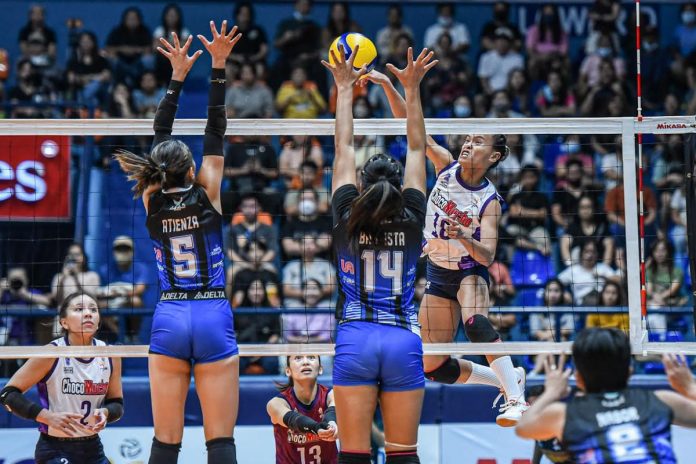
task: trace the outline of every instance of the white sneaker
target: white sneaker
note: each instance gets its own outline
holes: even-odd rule
[[[516,426],[522,415],[529,407],[528,403],[524,402],[524,400],[516,399],[512,399],[505,402],[500,408],[500,413],[495,420],[497,424],[502,427],[511,427]]]

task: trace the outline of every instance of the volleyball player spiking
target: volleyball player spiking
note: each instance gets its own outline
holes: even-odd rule
[[[427,137],[427,155],[438,173],[435,186],[429,195],[423,236],[425,244],[424,252],[428,257],[426,269],[426,290],[419,311],[424,343],[447,343],[453,341],[461,319],[468,339],[473,343],[499,342],[501,338],[488,319],[490,278],[488,268],[495,258],[502,199],[495,187],[486,177],[486,173],[497,166],[509,154],[505,135],[467,134],[456,158],[445,148],[438,145],[431,137]],[[424,363],[426,375],[430,380],[448,384],[459,383],[492,385],[502,390],[506,399],[495,422],[502,426],[514,426],[528,406],[524,399],[525,372],[523,368],[514,368],[510,356],[488,355],[489,367],[448,356],[425,356]],[[407,114],[405,102],[386,75],[373,70],[365,78],[382,86],[395,117],[403,117]]]
[[[369,464],[373,414],[378,400],[382,411],[388,464],[420,463],[417,453],[417,434],[424,393],[422,346],[416,308],[413,300],[417,261],[421,252],[421,238],[426,209],[425,200],[425,129],[420,99],[419,84],[425,73],[437,63],[425,48],[414,62],[413,50],[409,48],[407,65],[403,71],[388,65],[406,89],[408,151],[405,168],[389,156],[376,154],[365,163],[357,180],[353,142],[352,96],[354,84],[366,70],[355,71],[352,60],[357,53],[357,46],[348,60],[331,52],[334,65],[322,62],[332,73],[338,90],[332,191],[333,195],[333,241],[337,259],[339,294],[337,309],[338,324],[333,379],[341,449],[339,464]]]
[[[276,464],[303,464],[307,463],[336,464],[338,460],[338,450],[335,442],[338,436],[333,391],[318,383],[317,379],[322,372],[320,357],[315,355],[287,355],[287,365],[285,372],[289,382],[278,386],[280,393],[267,403],[267,411],[273,424],[276,449]]]
[[[621,329],[584,329],[573,342],[572,353],[576,368],[575,379],[581,394],[576,394],[566,402],[562,400],[569,394],[568,380],[571,374],[570,369],[564,369],[565,361],[563,355],[556,366],[546,358],[545,363],[546,380],[543,393],[526,412],[517,425],[516,432],[520,437],[537,440],[557,439],[570,456],[572,462],[587,463],[676,464],[677,460],[671,442],[671,423],[696,429],[696,383],[684,357],[666,354],[663,361],[671,386],[679,392],[628,387],[631,370],[631,352],[629,339]]]
[[[12,413],[22,418],[39,422],[40,437],[35,449],[35,460],[36,464],[65,463],[108,464],[98,433],[104,429],[107,423],[115,422],[124,414],[121,378],[121,362],[119,358],[94,357],[89,359],[77,358],[31,358],[14,374],[0,394],[0,402]],[[59,309],[58,316],[64,336],[51,342],[49,346],[106,346],[104,342],[95,338],[100,320],[97,302],[86,293],[73,293],[64,299]],[[22,394],[34,385],[38,386],[40,405],[29,400]]]
[[[236,463],[236,453],[233,433],[238,411],[239,361],[231,308],[224,292],[225,282],[220,191],[223,169],[223,140],[227,123],[224,103],[225,87],[225,61],[241,36],[235,27],[227,34],[227,23],[223,20],[220,33],[211,20],[212,41],[197,35],[212,57],[207,123],[203,143],[203,161],[197,174],[191,150],[186,144],[170,137],[183,81],[202,51],[187,56],[192,37],[182,46],[174,32],[170,43],[163,39],[158,50],[169,59],[173,69],[170,85],[156,112],[154,124],[155,138],[150,155],[144,158],[124,151],[116,156],[123,170],[136,182],[134,189],[136,196],[141,196],[147,213],[146,225],[153,243],[159,276],[160,296],[153,318],[149,360],[150,383],[155,433],[149,464],[177,463],[184,427],[184,408],[192,372],[203,415],[203,425],[209,464]]]

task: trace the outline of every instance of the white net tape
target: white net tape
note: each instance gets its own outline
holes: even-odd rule
[[[434,134],[489,133],[554,135],[569,134],[615,134],[622,136],[623,176],[625,186],[636,185],[636,163],[635,134],[640,133],[667,134],[696,132],[696,121],[691,117],[653,117],[639,121],[634,118],[606,118],[492,119],[426,119],[427,132]],[[640,294],[638,217],[638,196],[635,189],[625,188],[627,282],[630,337],[634,354],[647,355],[673,351],[696,355],[696,343],[660,343],[648,342],[645,320],[641,315]],[[15,135],[61,135],[86,136],[127,134],[148,136],[152,134],[152,121],[140,119],[64,120],[7,120],[0,120],[0,136]],[[567,353],[571,350],[569,342],[510,342],[486,344],[452,343],[423,345],[425,354],[445,354],[460,355]],[[227,135],[299,135],[332,136],[334,131],[334,121],[329,119],[317,120],[229,120]],[[145,357],[149,348],[145,345],[88,347],[0,346],[0,359],[40,357],[85,357],[97,355],[119,357]],[[240,344],[240,356],[280,356],[302,353],[333,355],[334,344],[316,344]],[[396,135],[406,133],[405,120],[369,120],[355,120],[355,135]],[[202,119],[188,119],[175,121],[173,135],[202,135],[206,121]],[[518,308],[519,312],[526,312],[525,308]]]

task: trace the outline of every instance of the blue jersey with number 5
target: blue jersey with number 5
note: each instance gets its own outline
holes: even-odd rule
[[[425,218],[425,196],[416,189],[407,189],[403,191],[404,207],[400,216],[380,225],[380,232],[374,243],[363,235],[357,238],[356,246],[352,246],[353,239],[348,237],[347,224],[350,217],[352,202],[359,194],[355,185],[346,185],[336,190],[333,199],[333,213],[334,217],[333,240],[337,260],[338,286],[337,318],[340,322],[351,321],[365,321],[398,326],[420,334],[414,295],[417,263],[421,253],[422,230]]]
[[[179,290],[188,291],[195,290],[222,289],[225,285],[225,278],[222,233],[222,215],[215,210],[202,187],[198,185],[193,185],[185,189],[173,189],[169,191],[158,191],[150,197],[148,210],[147,225],[150,236],[153,242],[160,284],[160,291]]]
[[[672,410],[651,391],[647,390],[630,388],[622,391],[576,396],[568,403],[566,411],[566,421],[563,434],[562,445],[574,458],[573,462],[580,464],[601,464],[605,463],[638,464],[673,464],[677,463],[671,442]]]

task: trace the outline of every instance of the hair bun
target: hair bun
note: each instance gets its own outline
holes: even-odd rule
[[[166,171],[166,169],[167,167],[165,162],[163,162],[159,164],[158,168],[162,171]]]

